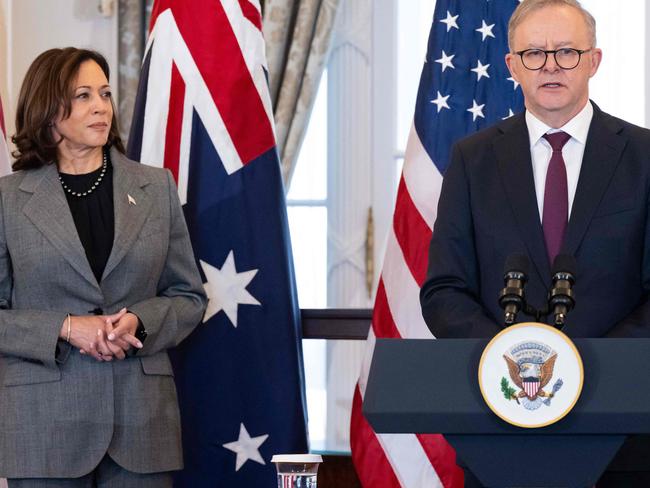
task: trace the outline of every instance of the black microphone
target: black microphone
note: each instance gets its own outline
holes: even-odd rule
[[[575,277],[577,265],[575,258],[573,256],[565,254],[560,254],[555,259],[552,272],[552,288],[549,293],[549,309],[553,313],[555,326],[560,329],[565,323],[567,313],[572,310],[575,304],[572,287],[575,283]]]
[[[511,254],[506,260],[504,268],[504,282],[505,286],[502,290],[499,296],[499,306],[504,309],[504,321],[507,326],[515,323],[517,314],[521,310],[526,306],[524,291],[524,286],[527,280],[529,261],[527,256],[523,254]]]

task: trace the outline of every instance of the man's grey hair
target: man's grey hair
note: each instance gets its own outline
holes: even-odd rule
[[[536,11],[549,6],[568,6],[577,9],[581,14],[585,21],[591,40],[591,44],[590,48],[596,47],[596,22],[593,16],[586,10],[582,6],[578,0],[523,0],[514,11],[509,21],[508,28],[508,40],[509,48],[512,52],[514,47],[513,43],[515,30],[523,21],[527,16]]]

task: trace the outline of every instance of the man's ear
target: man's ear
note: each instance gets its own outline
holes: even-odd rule
[[[590,54],[591,54],[590,58],[591,62],[590,69],[590,77],[593,77],[596,73],[599,67],[602,60],[602,50],[598,48],[593,48]]]
[[[513,53],[507,53],[505,56],[505,62],[508,68],[513,79],[519,83],[518,74],[519,65],[516,60],[517,55]]]

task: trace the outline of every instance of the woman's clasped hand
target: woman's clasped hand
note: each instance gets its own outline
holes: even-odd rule
[[[69,316],[64,319],[61,329],[60,337],[67,340],[73,346],[79,350],[81,354],[87,354],[100,361],[110,361],[114,359],[123,360],[132,348],[140,349],[144,346],[135,336],[139,321],[137,316],[124,308],[113,315],[91,315]]]

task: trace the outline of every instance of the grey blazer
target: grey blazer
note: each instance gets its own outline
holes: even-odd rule
[[[107,453],[125,469],[142,473],[172,470],[182,468],[180,422],[172,369],[166,350],[184,339],[202,318],[206,301],[174,183],[169,171],[134,163],[112,149],[115,225],[114,244],[100,283],[94,277],[79,238],[54,165],[16,173],[0,178],[0,371],[0,476],[11,478],[32,477],[78,477],[91,471]],[[124,307],[138,315],[149,334],[142,350],[122,361],[97,362],[57,338],[66,313],[83,315],[96,308],[112,314]]]

